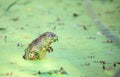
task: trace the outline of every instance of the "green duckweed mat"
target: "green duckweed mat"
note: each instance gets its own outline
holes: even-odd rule
[[[120,31],[120,1],[118,0],[15,0],[0,0],[0,77],[113,77],[120,67]],[[52,44],[52,46],[54,50],[52,53],[47,53],[47,54],[43,60],[24,60],[22,56],[24,55],[24,51],[31,42],[33,40],[43,33],[45,32],[52,32],[56,34],[59,38],[59,41]],[[63,67],[67,73],[67,74],[63,75],[59,74],[52,73],[54,74],[48,74],[47,72],[53,70],[59,70],[60,67]],[[35,75],[38,71],[45,72],[44,74],[39,74]],[[120,76],[116,76],[116,77],[120,77]]]

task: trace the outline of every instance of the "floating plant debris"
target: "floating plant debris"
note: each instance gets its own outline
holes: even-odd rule
[[[47,74],[51,75],[54,74],[59,74],[63,75],[68,74],[64,68],[62,67],[58,70],[51,70],[47,72],[43,72],[39,71],[36,73],[32,75],[34,75]]]
[[[113,43],[113,41],[109,39],[108,39],[104,42],[107,43]]]
[[[101,16],[101,13],[98,13],[98,16]]]
[[[95,58],[95,56],[88,56],[88,58]]]
[[[17,62],[10,62],[10,64],[17,64]]]
[[[0,76],[12,76],[13,74],[13,72],[8,72],[4,74],[0,74]]]
[[[113,66],[116,67],[116,63],[113,63]]]
[[[86,66],[90,66],[92,64],[88,63],[83,64]]]
[[[104,71],[106,69],[105,65],[103,65],[102,68]]]
[[[22,30],[25,28],[21,27],[21,31]]]
[[[115,11],[105,11],[106,14],[111,14],[115,13]]]
[[[6,30],[6,28],[1,27],[0,30],[3,31],[1,30]]]
[[[87,39],[96,39],[96,37],[95,37],[89,36],[91,37],[87,37]]]
[[[73,13],[74,18],[75,17],[76,17],[80,16],[76,13]]]
[[[113,2],[115,0],[110,0],[108,1]]]
[[[9,5],[8,6],[5,11],[7,11],[7,12],[16,4],[18,3],[16,2],[20,0],[15,0],[14,2]]]
[[[88,30],[86,26],[83,26],[84,31],[85,30]]]
[[[4,39],[5,42],[7,42],[7,36],[5,36]]]
[[[79,6],[83,4],[79,2],[76,4],[79,5]]]
[[[25,46],[21,43],[17,43],[17,47],[22,47]]]
[[[17,21],[20,19],[18,17],[15,17],[10,20]]]

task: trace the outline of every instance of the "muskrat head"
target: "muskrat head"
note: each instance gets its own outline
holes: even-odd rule
[[[51,43],[58,41],[58,36],[55,34],[51,32],[45,32],[42,36],[50,40],[50,44]]]

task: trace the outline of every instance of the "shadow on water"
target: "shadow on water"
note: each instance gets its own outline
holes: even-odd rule
[[[113,77],[120,77],[120,68],[115,74]]]
[[[113,40],[111,41],[116,44],[119,48],[120,46],[120,38],[119,38],[114,34],[113,34],[107,26],[103,24],[97,16],[93,9],[92,5],[90,0],[85,0],[85,5],[88,12],[92,19],[96,25],[101,31],[103,34],[104,32],[104,34],[109,40]]]

